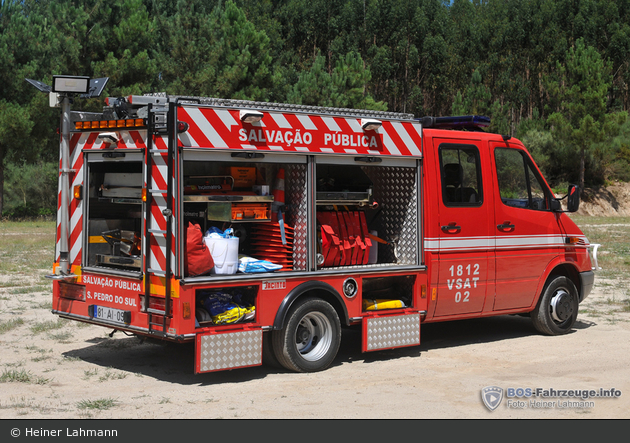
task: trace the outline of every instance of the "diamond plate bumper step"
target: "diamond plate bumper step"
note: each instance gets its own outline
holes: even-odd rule
[[[196,338],[195,369],[195,373],[202,373],[230,369],[262,365],[262,329],[251,329],[242,331],[232,331],[216,333],[199,334]]]
[[[382,315],[366,317],[363,322],[363,352],[367,352],[379,350],[420,345],[420,335],[421,313],[409,313],[411,314],[393,315]]]

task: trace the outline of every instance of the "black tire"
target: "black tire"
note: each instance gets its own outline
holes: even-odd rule
[[[531,316],[534,327],[541,333],[547,335],[560,335],[568,333],[573,327],[577,318],[579,305],[577,289],[572,281],[566,277],[558,276],[551,280],[546,284],[541,296],[535,309],[532,311]]]
[[[326,301],[316,298],[304,298],[296,302],[290,309],[285,326],[282,330],[272,332],[271,341],[277,361],[286,369],[297,372],[315,372],[323,370],[330,366],[337,354],[341,340],[341,327],[339,318],[334,308]]]

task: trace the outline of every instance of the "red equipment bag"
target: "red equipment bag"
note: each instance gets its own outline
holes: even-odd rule
[[[322,242],[322,253],[324,256],[324,262],[323,266],[341,266],[363,264],[367,264],[369,256],[369,251],[372,243],[369,237],[365,214],[361,211],[345,212],[331,211],[321,211],[316,215],[321,228]]]
[[[317,218],[321,228],[322,244],[322,254],[324,257],[324,261],[323,266],[327,267],[332,266],[338,266],[343,252],[343,246],[338,234],[338,224],[336,215],[332,212],[317,212]]]
[[[187,229],[186,242],[185,267],[185,274],[188,276],[208,275],[214,267],[214,262],[209,250],[205,243],[203,241],[203,233],[199,225],[191,223],[190,221]]]
[[[372,242],[370,238],[366,220],[365,213],[361,211],[359,214],[360,223],[363,239],[365,245],[365,249],[362,264],[368,264],[369,255],[371,246],[372,246]]]

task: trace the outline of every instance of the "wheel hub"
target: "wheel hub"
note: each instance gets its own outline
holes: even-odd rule
[[[559,290],[554,296],[551,301],[551,311],[553,319],[558,322],[563,322],[570,318],[573,314],[573,309],[572,299],[570,294],[563,290]]]
[[[310,334],[308,330],[304,327],[300,327],[297,332],[296,335],[297,340],[295,340],[299,343],[306,343],[309,339]]]
[[[324,355],[329,350],[332,339],[332,326],[326,316],[318,312],[310,312],[304,316],[300,322],[298,327],[295,332],[295,338],[297,350],[306,361],[316,361]]]

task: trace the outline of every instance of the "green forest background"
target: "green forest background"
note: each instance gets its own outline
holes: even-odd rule
[[[493,122],[488,130],[520,138],[529,148],[552,187],[564,193],[569,182],[588,187],[630,180],[630,119],[626,118],[630,102],[630,0],[229,0],[0,0],[0,211],[5,218],[55,214],[56,209],[59,109],[49,107],[48,98],[23,80],[28,77],[51,85],[53,74],[111,78],[100,99],[74,100],[73,109],[100,111],[104,98],[155,92],[406,112],[418,117],[473,114],[490,116]]]

